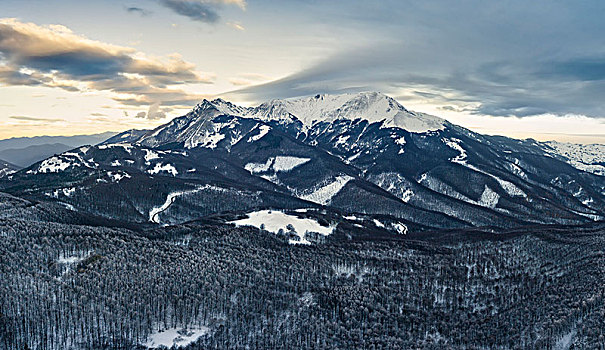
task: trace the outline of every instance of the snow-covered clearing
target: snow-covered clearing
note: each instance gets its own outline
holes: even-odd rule
[[[247,214],[248,218],[228,222],[240,226],[252,226],[276,234],[281,231],[286,232],[293,230],[293,233],[299,237],[299,240],[290,239],[289,244],[312,244],[304,236],[310,232],[315,232],[325,236],[331,234],[335,227],[326,227],[321,225],[315,220],[307,218],[300,218],[296,216],[286,214],[280,211],[262,210],[263,211],[252,212]]]
[[[308,158],[303,158],[291,156],[278,156],[274,157],[270,157],[265,163],[249,163],[245,165],[245,169],[249,171],[254,174],[258,173],[267,172],[271,170],[275,172],[284,172],[292,170],[295,168],[308,162],[312,159]]]
[[[57,261],[57,262],[61,264],[65,264],[69,265],[78,263],[83,260],[84,260],[85,256],[60,256]]]
[[[374,224],[378,227],[381,228],[385,228],[385,225],[383,223],[376,219],[373,219]]]
[[[498,203],[500,196],[486,185],[478,203],[479,205],[490,208],[495,208]]]
[[[39,167],[37,171],[32,173],[57,173],[65,170],[74,164],[73,163],[65,160],[56,156],[47,159],[42,162]],[[28,173],[32,172],[30,170]]]
[[[167,329],[163,331],[159,331],[150,335],[147,342],[143,345],[149,348],[156,348],[163,347],[170,348],[174,347],[178,348],[186,346],[194,342],[201,337],[207,335],[211,329],[202,326],[200,327],[192,327],[188,329],[181,329],[175,328]]]
[[[147,149],[143,149],[143,150],[145,153],[144,158],[146,162],[148,162],[154,159],[158,159],[160,158],[159,154],[151,150]]]
[[[79,252],[75,253],[77,254],[66,256],[61,254],[57,260],[57,263],[63,265],[64,269],[62,273],[62,275],[64,275],[70,272],[73,266],[79,263],[85,259],[90,255],[91,251],[83,251]]]
[[[161,172],[166,172],[174,176],[178,175],[178,171],[177,170],[173,165],[169,164],[156,163],[154,168],[147,171],[150,174],[157,174]]]

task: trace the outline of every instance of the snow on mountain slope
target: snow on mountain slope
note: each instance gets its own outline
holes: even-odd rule
[[[353,180],[353,177],[345,175],[339,175],[333,180],[325,184],[318,184],[312,191],[299,195],[298,197],[318,204],[327,205],[331,202],[333,197],[340,192],[343,188],[349,181]]]
[[[318,95],[311,97],[293,99],[275,100],[264,103],[248,112],[247,116],[270,121],[294,117],[301,121],[305,127],[309,127],[318,122],[325,121],[330,122],[340,119],[354,120],[359,118],[367,120],[371,123],[383,121],[383,127],[397,127],[413,132],[420,133],[444,129],[444,120],[440,118],[421,113],[412,112],[407,110],[394,99],[383,94],[375,92],[365,92],[367,93],[332,95]]]
[[[11,174],[17,171],[18,169],[17,167],[9,163],[2,160],[0,160],[0,178]]]
[[[57,200],[73,205],[76,209],[89,208],[96,214],[147,222],[175,223],[229,210],[293,209],[301,205],[319,205],[345,211],[394,216],[423,227],[454,227],[491,225],[505,227],[534,223],[576,224],[605,217],[605,177],[570,168],[565,161],[581,169],[601,169],[603,150],[600,146],[585,146],[549,144],[478,134],[440,119],[409,111],[392,99],[377,92],[340,95],[319,95],[303,98],[271,101],[254,108],[239,107],[223,100],[203,101],[189,113],[149,132],[127,132],[113,138],[114,143],[82,148],[49,158],[11,176],[11,181],[0,181],[0,189],[37,196],[57,191]],[[188,195],[180,193],[207,184],[213,184],[234,189],[228,192],[202,191]],[[79,182],[95,195],[94,199],[81,191],[69,196],[61,190],[74,187]],[[106,209],[106,204],[120,202],[120,208]]]
[[[41,162],[37,168],[28,170],[27,174],[50,173],[59,173],[64,171],[69,168],[78,167],[82,167],[92,169],[96,168],[98,166],[93,159],[83,159],[81,152],[66,152],[59,155],[51,157]]]
[[[156,147],[172,143],[182,143],[188,149],[199,147],[210,148],[224,147],[228,149],[247,135],[246,142],[255,142],[265,137],[273,129],[264,123],[276,122],[280,125],[296,125],[297,130],[303,131],[320,122],[332,122],[338,120],[366,120],[371,123],[380,122],[382,128],[400,128],[416,134],[445,129],[445,121],[440,118],[407,110],[395,100],[383,94],[374,92],[334,95],[318,95],[311,97],[268,101],[255,108],[241,107],[220,99],[210,101],[206,100],[195,106],[191,112],[151,131],[138,138],[134,137],[140,133],[130,131],[115,137],[111,141],[120,142],[126,140],[148,147]],[[397,143],[402,146],[406,140],[399,137]]]
[[[244,168],[254,174],[266,172],[271,171],[275,172],[284,171],[290,171],[296,167],[306,163],[310,161],[310,158],[303,158],[291,156],[278,156],[274,157],[270,157],[265,163],[250,163],[246,164]]]
[[[215,149],[220,142],[227,138],[232,146],[242,137],[235,130],[239,123],[238,118],[230,118],[220,121],[216,120],[215,118],[222,115],[235,116],[246,114],[247,109],[232,104],[220,99],[212,101],[205,100],[199,104],[190,112],[186,115],[175,119],[166,124],[161,126],[139,138],[135,143],[148,147],[157,147],[165,144],[174,143],[181,143],[188,149],[199,147],[210,148]]]
[[[598,175],[605,176],[605,144],[591,144],[587,145],[566,143],[551,141],[542,143],[545,147],[545,151],[550,154],[564,157],[568,163],[578,169]]]

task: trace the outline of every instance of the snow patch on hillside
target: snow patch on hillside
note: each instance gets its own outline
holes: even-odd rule
[[[398,154],[403,154],[405,151],[403,146],[406,144],[406,141],[404,136],[398,137],[400,136],[394,135],[395,139],[395,143],[400,146],[401,146],[398,152]]]
[[[332,233],[335,227],[326,227],[321,225],[315,220],[307,218],[300,218],[296,216],[286,214],[280,211],[264,210],[248,213],[246,219],[242,219],[229,222],[239,226],[252,226],[275,234],[291,232],[299,239],[290,239],[289,244],[312,244],[305,236],[308,233],[314,232],[326,236]]]
[[[449,139],[443,138],[442,141],[449,147],[459,152],[459,155],[455,157],[450,159],[451,162],[463,165],[470,169],[481,173],[489,176],[496,180],[500,185],[507,193],[510,197],[527,197],[526,193],[513,183],[509,181],[504,180],[494,175],[484,171],[471,164],[467,163],[467,153],[465,149],[461,146],[461,140],[454,138]],[[522,177],[526,177],[522,170],[519,169],[516,173],[517,175]],[[512,163],[508,163],[515,167],[519,167]]]
[[[159,154],[151,150],[147,149],[143,149],[143,150],[145,153],[144,158],[146,162],[149,162],[154,159],[158,159],[160,158]]]
[[[0,168],[0,178],[13,174],[17,171],[9,168]]]
[[[213,133],[207,134],[201,139],[196,142],[192,142],[188,144],[186,144],[186,148],[194,148],[199,146],[201,147],[213,149],[217,147],[218,143],[226,137],[225,134],[220,133],[216,132],[217,133]]]
[[[308,193],[303,194],[298,196],[299,198],[320,204],[325,205],[330,204],[332,199],[337,193],[341,191],[348,182],[354,179],[353,177],[346,175],[339,175],[332,181],[326,184],[320,185],[313,189]]]
[[[248,171],[254,174],[256,174],[266,172],[270,170],[274,161],[274,157],[270,157],[265,163],[250,163],[246,164],[244,168]]]
[[[373,221],[375,225],[376,226],[380,228],[385,228],[385,225],[383,223],[376,219],[373,219]]]
[[[56,173],[61,172],[65,170],[71,166],[76,164],[56,156],[54,156],[43,161],[40,165],[37,171],[33,171],[31,170],[27,172],[28,174],[33,173],[33,174],[40,173]],[[76,165],[79,166],[79,164]]]
[[[345,135],[347,136],[341,135],[339,135],[336,140],[334,144],[335,147],[346,147],[347,145],[347,141],[349,140],[350,136],[351,135]]]
[[[259,133],[250,137],[249,137],[247,142],[252,142],[257,141],[264,137],[271,129],[272,128],[266,125],[262,125],[257,129],[259,129]]]
[[[282,171],[289,171],[297,167],[310,161],[310,158],[303,158],[288,156],[277,156],[273,165],[273,169],[277,172]]]
[[[500,185],[507,193],[509,196],[514,197],[516,196],[527,197],[527,194],[513,183],[508,181],[504,180],[492,175],[492,176]]]
[[[498,203],[500,196],[490,188],[486,185],[482,194],[479,200],[478,204],[485,207],[491,208],[495,208]]]
[[[391,225],[391,228],[395,230],[398,234],[400,234],[404,235],[408,233],[408,227],[405,225],[401,223],[395,223]]]
[[[201,337],[207,335],[210,330],[208,327],[200,326],[202,327],[192,327],[185,329],[172,328],[156,332],[150,335],[147,342],[143,345],[149,348],[155,349],[160,347],[171,348],[173,347],[178,348],[184,347],[194,342]]]
[[[119,182],[123,179],[126,178],[131,178],[131,177],[128,173],[119,171],[115,172],[111,172],[111,171],[107,173],[110,178],[112,181],[113,182]]]
[[[256,174],[270,171],[279,172],[285,172],[293,170],[293,169],[310,161],[310,158],[303,158],[291,156],[277,156],[275,157],[271,157],[264,163],[249,163],[245,165],[245,169],[251,173]]]
[[[443,138],[442,140],[447,146],[456,151],[459,152],[459,155],[450,159],[451,162],[456,163],[467,166],[467,155],[466,151],[461,145],[461,140],[456,138],[452,138],[448,139],[447,138]]]
[[[70,197],[76,192],[76,188],[74,187],[70,187],[72,188],[67,188],[57,189],[52,192],[46,192],[45,194],[50,197],[59,199],[60,195],[62,195],[65,197]]]
[[[129,144],[103,144],[105,145],[100,145],[96,147],[100,150],[103,150],[113,148],[118,148],[116,147],[122,148],[128,153],[130,154],[132,150],[133,146]]]
[[[156,163],[154,168],[147,171],[148,173],[153,175],[162,172],[166,172],[174,176],[178,175],[178,171],[177,170],[173,165],[169,164]]]

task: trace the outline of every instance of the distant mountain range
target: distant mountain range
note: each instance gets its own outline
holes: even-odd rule
[[[605,219],[605,163],[602,145],[578,146],[482,135],[433,116],[408,110],[387,95],[373,93],[320,95],[290,100],[273,100],[252,108],[244,108],[220,99],[199,103],[191,112],[151,131],[130,131],[111,137],[100,145],[81,147],[46,159],[4,178],[0,183],[0,190],[30,199],[60,202],[78,211],[133,223],[174,224],[227,212],[242,215],[264,209],[297,210],[323,210],[324,214],[353,227],[363,218],[377,220],[376,227],[395,232],[486,226],[508,228],[534,224],[579,224]]]
[[[99,133],[101,134],[68,136],[44,136],[15,138],[0,140],[0,158],[20,167],[26,167],[36,162],[47,158],[56,154],[59,154],[79,146],[86,145],[97,144],[117,134],[112,132]]]

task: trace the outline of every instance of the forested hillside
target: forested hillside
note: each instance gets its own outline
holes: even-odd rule
[[[601,224],[581,227],[542,227],[495,233],[480,230],[368,237],[336,234],[321,243],[310,245],[290,245],[285,238],[250,227],[236,228],[215,218],[183,225],[143,231],[9,218],[0,220],[0,347],[6,349],[140,349],[165,344],[188,345],[187,349],[271,349],[275,348],[460,349],[561,349],[560,344],[580,349],[604,349],[605,306],[603,302],[605,226]]]

